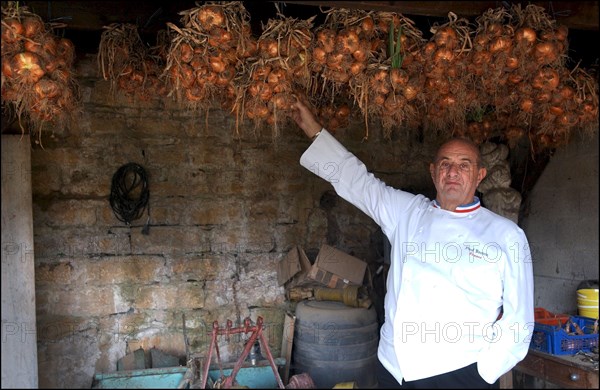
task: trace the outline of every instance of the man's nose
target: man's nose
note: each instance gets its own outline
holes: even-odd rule
[[[459,171],[460,171],[459,166],[457,163],[449,163],[449,165],[447,171],[447,175],[450,176],[454,176],[458,175]]]

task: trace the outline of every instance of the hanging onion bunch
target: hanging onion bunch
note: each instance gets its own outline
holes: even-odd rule
[[[46,25],[39,16],[29,11],[27,7],[18,7],[14,1],[7,5],[2,7],[2,101],[3,109],[12,110],[19,121],[22,131],[26,132],[23,125],[27,124],[33,127],[32,133],[38,133],[35,143],[40,143],[43,125],[47,122],[60,126],[69,126],[80,109],[79,92],[72,69],[75,57],[75,48],[70,40],[59,37],[52,32],[59,25]]]
[[[515,25],[516,57],[521,56],[521,60],[529,59],[528,66],[523,67],[521,75],[522,82],[517,85],[519,93],[517,112],[515,116],[521,121],[530,125],[526,132],[532,144],[532,148],[540,150],[565,145],[568,141],[572,130],[581,125],[579,118],[582,112],[575,98],[579,90],[586,82],[578,83],[566,66],[568,46],[568,30],[565,26],[557,25],[555,20],[545,13],[543,8],[533,5],[529,5],[523,11],[518,5],[511,8]]]
[[[244,60],[255,54],[257,49],[256,39],[252,37],[249,14],[240,1],[234,2],[206,2],[204,5],[180,12],[183,27],[179,27],[171,23],[167,24],[173,35],[167,58],[167,64],[164,75],[170,88],[170,95],[175,96],[176,100],[191,109],[202,108],[207,109],[219,102],[223,108],[236,109],[235,103],[242,90],[241,75],[244,65]]]
[[[249,59],[247,70],[247,84],[245,90],[243,105],[245,116],[254,122],[256,128],[268,126],[272,128],[272,133],[274,137],[278,136],[278,130],[280,126],[289,120],[289,112],[293,97],[293,90],[303,90],[305,95],[310,88],[311,76],[308,66],[310,55],[309,47],[313,39],[312,29],[314,17],[304,20],[289,18],[279,14],[277,18],[269,19],[261,35],[258,39],[258,51],[256,57]]]
[[[326,12],[325,22],[315,30],[316,41],[312,44],[311,71],[319,82],[315,84],[314,93],[319,94],[333,101],[336,95],[341,94],[347,95],[350,80],[363,75],[371,57],[381,48],[385,54],[385,41],[377,37],[376,30],[377,26],[372,12],[362,10],[332,9]]]
[[[111,86],[111,93],[115,95],[118,90],[130,98],[138,98],[145,101],[166,95],[166,85],[159,79],[164,63],[158,55],[153,55],[151,50],[141,40],[137,26],[132,24],[114,23],[108,26],[104,26],[104,30],[101,36],[97,57],[98,65],[102,73],[103,79],[109,81]]]
[[[352,113],[351,109],[352,105],[347,102],[343,102],[340,98],[334,103],[326,101],[318,105],[317,116],[319,120],[328,131],[335,133],[340,128],[346,128],[349,124],[349,119]]]
[[[472,49],[469,53],[467,60],[467,94],[474,97],[469,100],[470,105],[467,110],[467,124],[461,133],[459,129],[458,134],[468,135],[478,143],[482,143],[488,138],[512,125],[506,122],[512,118],[507,114],[514,111],[514,100],[518,95],[515,87],[522,79],[522,67],[527,61],[514,56],[514,28],[509,24],[511,16],[505,8],[490,9],[476,19],[477,26],[472,34]],[[518,123],[511,127],[512,134],[518,134]]]
[[[513,146],[526,136],[530,140],[532,148],[540,150],[566,144],[572,129],[581,125],[578,121],[581,113],[574,99],[578,86],[565,67],[568,43],[567,39],[568,29],[564,26],[557,26],[556,21],[546,14],[543,8],[531,4],[522,10],[520,5],[515,5],[509,10],[501,8],[489,11],[477,19],[479,26],[474,40],[474,47],[470,69],[480,76],[480,94],[487,102],[495,107],[497,127],[503,129],[503,134],[509,145]],[[482,70],[478,64],[486,62],[490,64]]]
[[[459,19],[451,11],[448,16],[450,21],[440,26],[435,25],[431,28],[432,36],[429,41],[422,47],[421,56],[423,63],[423,73],[425,77],[425,111],[423,115],[423,125],[425,130],[442,131],[450,131],[461,128],[465,123],[467,110],[474,106],[480,106],[476,94],[469,90],[467,75],[468,58],[472,47],[470,36],[471,31],[467,19]],[[480,138],[478,134],[476,138]]]
[[[399,14],[387,12],[379,12],[374,15],[376,23],[375,35],[378,42],[385,40],[386,44],[385,48],[378,48],[370,58],[369,63],[364,73],[364,77],[359,77],[350,81],[352,95],[362,111],[366,124],[366,137],[368,137],[368,123],[370,117],[381,121],[384,131],[384,136],[390,139],[392,128],[404,125],[416,128],[419,122],[417,107],[422,104],[423,89],[422,64],[419,59],[420,50],[425,41],[422,36],[422,32],[415,27],[413,21]]]

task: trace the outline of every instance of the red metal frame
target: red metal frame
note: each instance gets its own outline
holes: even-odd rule
[[[246,358],[257,339],[260,339],[261,349],[265,352],[266,357],[270,364],[279,387],[283,390],[285,387],[280,377],[278,370],[263,333],[263,318],[259,316],[255,326],[251,326],[251,321],[248,317],[244,321],[244,326],[233,328],[231,320],[227,320],[227,324],[225,328],[219,328],[218,322],[214,320],[212,332],[211,343],[209,347],[208,354],[201,379],[201,389],[206,388],[207,379],[212,357],[213,350],[216,352],[217,362],[221,371],[221,376],[223,377],[221,366],[220,356],[217,341],[217,336],[224,335],[227,337],[232,334],[246,333],[252,333],[246,344],[242,353],[238,359],[230,375],[226,377],[221,388],[231,388],[238,372],[241,368]]]

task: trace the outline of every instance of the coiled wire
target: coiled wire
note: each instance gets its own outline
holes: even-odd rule
[[[135,163],[129,163],[120,167],[113,176],[112,181],[110,197],[110,205],[115,215],[119,220],[128,224],[132,221],[140,218],[148,206],[149,197],[148,178],[146,172],[143,167]]]

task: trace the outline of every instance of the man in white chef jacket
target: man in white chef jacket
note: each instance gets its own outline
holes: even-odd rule
[[[474,192],[486,174],[476,145],[464,139],[453,139],[442,145],[430,166],[430,173],[437,192],[434,200],[390,187],[369,173],[365,165],[323,128],[302,97],[293,104],[292,118],[313,142],[300,158],[301,165],[332,184],[337,194],[363,211],[378,224],[391,243],[391,263],[386,283],[385,320],[380,333],[377,375],[379,388],[497,388],[499,377],[513,368],[527,353],[534,323],[532,260],[526,235],[515,223],[482,207]]]

